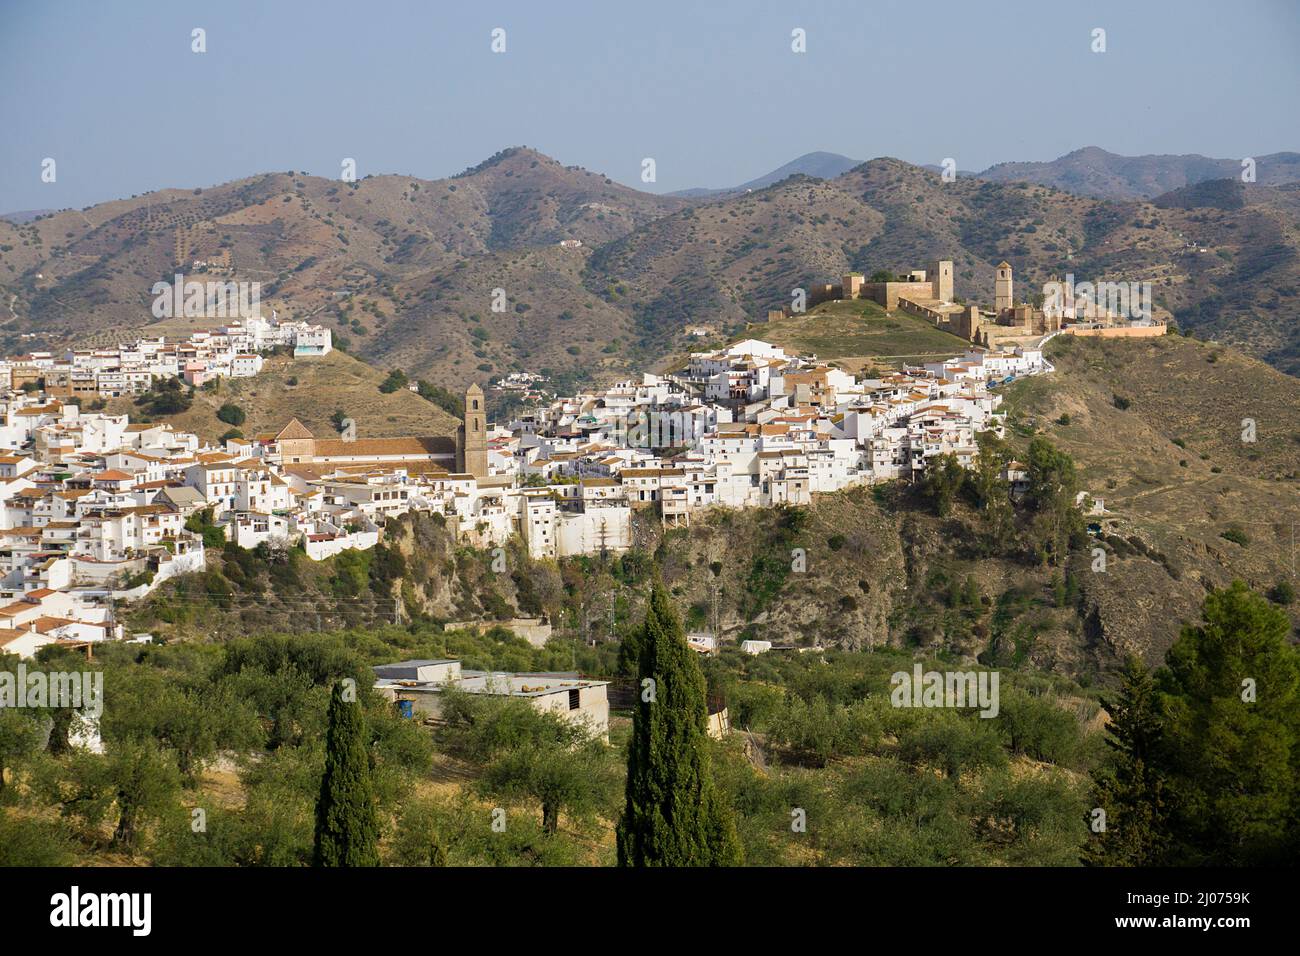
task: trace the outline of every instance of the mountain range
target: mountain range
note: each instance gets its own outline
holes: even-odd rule
[[[1122,156],[1094,147],[1084,147],[1050,162],[1011,162],[997,164],[977,174],[980,178],[1000,182],[1025,182],[1050,186],[1079,195],[1114,200],[1151,199],[1168,192],[1210,180],[1223,179],[1241,180],[1244,158],[1216,159],[1197,154]],[[1253,157],[1255,182],[1261,185],[1282,185],[1300,180],[1300,152],[1280,152]]]
[[[43,216],[28,223],[0,222],[0,349],[11,354],[43,347],[105,343],[133,333],[175,331],[182,322],[156,322],[150,311],[153,284],[204,261],[208,279],[260,282],[263,306],[329,324],[350,353],[384,369],[396,367],[451,388],[516,370],[541,371],[558,383],[626,375],[698,346],[684,326],[707,325],[722,337],[790,302],[792,290],[835,281],[846,271],[923,268],[931,258],[954,259],[957,296],[988,303],[994,266],[1004,258],[1015,266],[1018,294],[1028,297],[1055,278],[1150,281],[1155,302],[1200,336],[1229,342],[1291,374],[1300,373],[1300,328],[1288,319],[1300,294],[1300,189],[1261,157],[1257,183],[1206,179],[1147,200],[1087,198],[1051,185],[961,176],[947,184],[934,172],[893,158],[874,159],[827,179],[796,171],[767,186],[702,197],[655,195],[622,186],[602,175],[518,146],[446,180],[384,175],[349,183],[292,172],[269,173],[205,189],[173,189]],[[831,171],[853,161],[827,153],[803,166]]]
[[[1122,156],[1090,145],[1048,162],[1003,162],[977,173],[959,169],[958,175],[1000,182],[1023,182],[1049,186],[1081,196],[1115,200],[1150,199],[1179,188],[1214,179],[1239,179],[1243,171],[1243,159],[1215,159],[1198,154]],[[693,197],[712,197],[764,188],[794,174],[832,180],[863,162],[834,153],[817,151],[805,154],[767,174],[733,187],[710,189],[696,188],[675,192],[670,195]],[[1300,180],[1300,153],[1281,152],[1253,157],[1256,182],[1263,185],[1279,185]],[[922,168],[939,172],[940,166],[926,163]]]

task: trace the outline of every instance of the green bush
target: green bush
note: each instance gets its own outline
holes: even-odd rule
[[[1237,544],[1243,547],[1247,547],[1250,543],[1250,538],[1242,527],[1234,525],[1220,533],[1220,537]]]

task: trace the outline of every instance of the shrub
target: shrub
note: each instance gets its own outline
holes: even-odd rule
[[[379,390],[383,393],[388,394],[392,393],[406,386],[408,381],[406,374],[399,369],[393,369],[379,386]]]
[[[1285,580],[1279,580],[1277,584],[1270,590],[1268,596],[1270,600],[1279,605],[1289,605],[1294,603],[1296,595],[1294,586],[1289,582]]]
[[[1234,525],[1222,532],[1220,536],[1243,547],[1250,545],[1250,538],[1240,526]]]
[[[221,406],[217,414],[218,419],[227,424],[234,426],[242,425],[246,420],[246,415],[244,411],[240,406],[227,402]]]

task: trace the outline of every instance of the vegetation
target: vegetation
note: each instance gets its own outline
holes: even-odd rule
[[[193,390],[185,388],[179,378],[171,377],[155,379],[151,384],[150,389],[135,398],[135,405],[143,415],[151,418],[179,414],[188,410],[193,402]]]
[[[378,864],[378,824],[371,780],[366,730],[360,706],[353,700],[347,700],[342,682],[334,686],[329,705],[324,774],[317,803],[313,863],[317,866],[374,866]]]
[[[436,730],[405,719],[369,689],[369,665],[409,657],[459,657],[467,667],[614,673],[615,649],[558,637],[542,650],[504,632],[448,632],[424,623],[321,634],[277,635],[155,646],[107,645],[89,662],[57,647],[41,652],[42,667],[105,672],[104,754],[68,746],[77,718],[62,712],[48,734],[39,713],[0,712],[0,858],[19,865],[133,858],[162,865],[307,865],[317,860],[356,865],[531,865],[708,863],[897,865],[1250,864],[1286,861],[1294,856],[1300,668],[1284,612],[1239,584],[1208,596],[1202,624],[1187,627],[1155,675],[1131,660],[1113,696],[1022,666],[1002,669],[999,715],[987,720],[974,708],[899,708],[890,702],[894,673],[953,664],[900,649],[750,656],[733,647],[701,660],[687,648],[667,589],[652,585],[641,624],[622,632],[638,661],[631,714],[615,711],[608,745],[580,726],[522,703],[449,692]],[[705,696],[727,702],[733,734],[718,742],[705,734]],[[958,588],[957,608],[980,607],[979,584],[970,576]],[[607,574],[596,566],[573,584]],[[342,695],[354,680],[355,703]]]
[[[379,391],[386,394],[390,394],[406,387],[408,379],[405,373],[399,369],[392,369],[379,386]]]
[[[1300,846],[1300,831],[1293,810],[1300,798],[1300,770],[1297,745],[1300,740],[1300,654],[1288,639],[1290,626],[1285,614],[1239,582],[1206,597],[1201,625],[1186,627],[1168,654],[1165,665],[1153,678],[1131,662],[1115,707],[1109,740],[1115,760],[1097,776],[1096,805],[1106,812],[1106,829],[1088,845],[1085,860],[1100,865],[1275,865],[1293,861]]]
[[[713,780],[707,745],[705,683],[676,615],[661,585],[656,583],[651,592],[640,638],[636,671],[641,694],[634,713],[627,769],[626,804],[617,831],[618,862],[622,866],[726,866],[740,863],[741,852],[730,810],[724,805]]]

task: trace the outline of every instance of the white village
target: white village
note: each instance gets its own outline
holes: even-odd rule
[[[632,544],[632,513],[651,508],[666,525],[686,525],[700,509],[798,505],[846,487],[922,475],[933,457],[949,453],[967,467],[977,452],[976,434],[1003,429],[998,385],[1051,370],[1039,347],[971,351],[947,360],[867,379],[753,338],[691,356],[685,368],[553,400],[505,423],[489,424],[483,390],[471,384],[458,437],[367,438],[353,433],[319,438],[295,419],[278,431],[210,445],[165,423],[132,423],[127,415],[83,410],[85,401],[147,392],[155,382],[176,378],[195,388],[214,378],[256,376],[268,349],[286,349],[305,362],[332,349],[328,328],[254,316],[170,342],[161,336],[103,349],[23,355],[0,364],[0,601],[0,650],[26,658],[52,642],[84,647],[125,637],[114,606],[142,598],[163,581],[207,566],[202,528],[214,526],[238,547],[300,547],[313,561],[380,542],[387,519],[412,511],[437,512],[463,544],[483,548],[499,546],[517,534],[536,558],[626,551]]]

